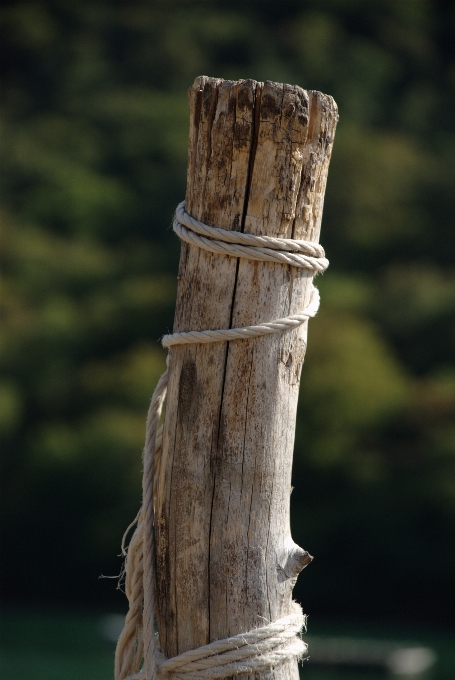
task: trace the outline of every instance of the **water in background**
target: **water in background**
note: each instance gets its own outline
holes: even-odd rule
[[[119,614],[84,614],[67,612],[55,613],[10,610],[4,612],[2,619],[0,670],[2,680],[103,680],[113,680],[115,641],[122,626],[123,616]],[[433,631],[376,628],[372,625],[356,626],[341,621],[329,623],[315,621],[311,622],[311,635],[303,637],[309,643],[310,659],[301,664],[301,678],[308,680],[379,680],[383,678],[408,680],[451,680],[455,675],[455,646],[448,633]]]

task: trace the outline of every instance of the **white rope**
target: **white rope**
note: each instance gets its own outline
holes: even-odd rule
[[[182,680],[196,680],[200,678],[222,678],[247,673],[252,673],[278,665],[283,661],[292,658],[300,659],[307,651],[307,645],[297,636],[306,624],[306,618],[302,613],[300,606],[293,602],[293,613],[263,627],[200,647],[195,650],[190,650],[170,659],[162,660],[157,667],[157,679],[162,680],[169,678],[182,678]],[[124,680],[146,680],[146,674],[144,670],[130,676]],[[157,657],[163,656],[158,652]]]
[[[281,250],[289,252],[301,252],[314,257],[321,258],[325,258],[325,252],[323,248],[320,244],[308,241],[278,238],[277,237],[259,236],[208,226],[186,213],[184,207],[186,202],[182,201],[177,207],[175,215],[176,220],[189,229],[201,235],[228,243],[240,244],[248,246],[269,248],[273,250]]]
[[[328,266],[328,261],[325,257],[322,247],[307,241],[301,241],[258,236],[207,226],[191,217],[184,210],[182,202],[177,209],[176,216],[173,222],[173,228],[176,234],[183,240],[210,252],[240,258],[285,264],[308,269],[315,274],[323,272]]]
[[[154,632],[155,593],[154,556],[154,506],[155,488],[161,451],[162,427],[158,428],[167,391],[168,373],[167,367],[155,389],[148,412],[144,453],[143,504],[137,518],[137,525],[127,552],[125,567],[125,588],[129,603],[129,610],[117,645],[115,673],[116,680],[152,680],[168,678],[187,680],[223,678],[268,669],[292,658],[300,658],[307,652],[307,645],[297,636],[305,623],[305,618],[299,605],[294,602],[292,614],[268,625],[191,650],[170,659],[165,659],[158,647],[158,640]],[[316,274],[325,270],[328,264],[323,248],[311,242],[251,235],[208,226],[194,219],[185,212],[183,203],[179,203],[173,225],[174,230],[182,240],[208,251],[233,257],[280,263],[305,268]],[[303,312],[273,321],[239,328],[182,332],[164,336],[161,343],[167,348],[180,344],[206,343],[242,340],[285,331],[295,328],[317,314],[320,301],[318,290],[312,285],[310,302]],[[143,659],[143,669],[139,669]]]
[[[310,318],[315,316],[319,308],[320,300],[319,292],[313,285],[311,293],[311,300],[308,306],[301,313],[293,315],[270,322],[240,328],[215,330],[182,332],[169,335],[165,335],[162,339],[162,345],[166,348],[180,344],[210,343],[224,341],[229,341],[238,340],[262,336],[292,329],[302,324]]]

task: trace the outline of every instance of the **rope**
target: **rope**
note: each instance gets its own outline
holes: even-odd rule
[[[258,236],[207,226],[188,215],[183,208],[184,203],[180,203],[177,209],[175,218],[173,222],[173,230],[183,240],[210,252],[233,257],[292,265],[310,270],[315,274],[324,272],[329,264],[322,247],[317,244],[305,241]]]
[[[315,316],[319,308],[320,300],[319,291],[313,286],[311,293],[311,301],[304,311],[298,314],[261,324],[232,329],[182,332],[171,335],[165,335],[162,339],[162,345],[166,348],[180,344],[210,343],[224,341],[229,341],[245,339],[271,334],[292,329],[297,327],[310,318]]]
[[[158,428],[166,396],[168,381],[167,367],[154,390],[147,417],[146,440],[143,455],[143,503],[136,519],[126,530],[122,543],[122,552],[125,556],[125,590],[129,605],[124,627],[117,643],[115,666],[115,680],[152,680],[168,678],[195,680],[199,678],[221,678],[268,669],[292,658],[301,658],[308,648],[297,635],[305,624],[305,618],[299,605],[294,602],[292,614],[266,626],[191,650],[167,660],[160,652],[158,636],[154,634],[155,590],[155,577],[153,569],[155,557],[154,534],[154,497],[162,444],[162,427]],[[323,248],[318,244],[306,241],[256,236],[208,226],[196,220],[185,212],[183,203],[179,203],[172,228],[181,239],[207,251],[232,257],[287,264],[308,269],[315,275],[325,270],[328,264]],[[269,322],[240,328],[183,332],[163,336],[162,343],[165,349],[180,344],[208,343],[242,340],[285,331],[295,328],[316,315],[320,302],[319,293],[313,285],[309,305],[301,313]],[[127,551],[124,547],[125,536],[136,522],[136,526]]]
[[[186,680],[196,680],[200,678],[220,678],[247,673],[253,673],[269,668],[293,657],[300,658],[307,652],[307,645],[297,636],[306,624],[306,618],[302,613],[300,606],[293,602],[293,613],[263,627],[200,647],[183,653],[171,659],[162,660],[157,667],[157,676],[160,680],[171,677]],[[130,676],[125,680],[146,680],[146,674],[144,670]]]

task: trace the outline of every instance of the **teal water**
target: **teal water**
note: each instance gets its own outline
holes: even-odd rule
[[[0,661],[0,676],[2,680],[113,680],[114,641],[107,639],[109,628],[106,624],[106,616],[63,612],[59,613],[50,613],[35,611],[5,610],[1,619]],[[393,626],[357,625],[346,622],[319,622],[312,617],[310,627],[311,637],[322,640],[327,637],[346,636],[359,640],[368,639],[418,644],[431,648],[435,653],[438,659],[433,668],[424,676],[425,680],[453,680],[455,676],[455,640],[448,631],[412,629]],[[383,670],[371,670],[313,667],[310,660],[302,665],[301,676],[307,680],[374,680],[399,678],[411,680],[411,676],[394,676]]]
[[[7,611],[2,615],[1,635],[0,678],[6,680],[113,680],[114,644],[104,639],[100,627],[100,617],[93,615],[43,613],[35,612]]]

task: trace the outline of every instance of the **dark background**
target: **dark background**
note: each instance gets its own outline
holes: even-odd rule
[[[455,231],[453,226],[455,151],[455,4],[421,0],[212,1],[208,2],[34,0],[4,3],[0,11],[3,76],[3,137],[2,318],[0,406],[2,443],[3,598],[8,605],[125,610],[126,603],[114,580],[98,580],[99,574],[118,575],[120,536],[139,508],[142,446],[147,405],[165,360],[158,338],[172,329],[179,244],[169,227],[172,213],[185,191],[188,120],[187,89],[197,75],[278,80],[331,94],[339,104],[340,118],[329,176],[321,239],[332,266],[317,282],[322,295],[322,311],[310,324],[309,347],[302,377],[295,455],[292,516],[294,539],[316,557],[300,578],[295,593],[310,615],[374,621],[449,625],[455,618]]]

